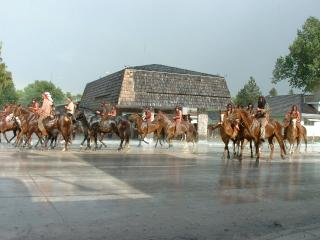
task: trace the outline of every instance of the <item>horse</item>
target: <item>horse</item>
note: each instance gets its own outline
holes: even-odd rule
[[[77,121],[81,121],[82,127],[83,125],[84,138],[81,144],[81,147],[86,140],[87,142],[87,149],[91,149],[90,141],[93,141],[95,146],[94,149],[95,151],[98,147],[98,136],[100,137],[99,140],[106,148],[106,146],[103,142],[103,135],[110,133],[115,133],[120,139],[120,145],[118,150],[120,150],[127,146],[129,143],[131,132],[130,130],[131,126],[128,120],[124,119],[121,119],[117,122],[109,117],[106,112],[99,116],[95,114],[89,110],[83,111],[77,110],[75,116]],[[125,146],[123,146],[123,142],[125,142]]]
[[[101,119],[94,115],[94,113],[90,111],[89,113],[87,110],[87,112],[77,109],[75,113],[75,118],[77,122],[80,122],[80,124],[83,134],[84,134],[84,138],[80,144],[81,149],[82,148],[85,141],[87,141],[87,145],[86,149],[89,149],[90,147],[90,143],[89,130],[91,126],[94,122],[97,122]],[[91,134],[91,131],[90,132]]]
[[[53,117],[48,117],[43,120],[43,124],[48,134],[48,136],[45,142],[45,147],[47,146],[47,142],[52,139],[50,146],[52,147],[52,142],[57,139],[58,133],[59,131],[63,137],[65,141],[65,145],[62,151],[66,151],[71,140],[70,135],[71,137],[72,125],[72,119],[70,116],[63,114],[58,114]],[[21,130],[17,137],[16,146],[20,146],[22,142],[22,138],[25,134],[26,137],[24,147],[27,143],[30,144],[30,140],[33,133],[37,135],[40,143],[42,144],[42,134],[38,126],[38,115],[34,112],[24,108],[20,105],[15,108],[14,112],[14,116],[18,117],[21,122]]]
[[[179,125],[179,127],[177,127],[175,123],[170,120],[163,112],[159,111],[157,115],[157,119],[160,126],[160,127],[164,129],[166,134],[166,139],[170,147],[172,146],[171,141],[174,137],[181,135],[186,135],[187,137],[187,142],[192,141],[194,144],[197,140],[197,133],[195,129],[193,124],[186,122],[182,121]]]
[[[34,132],[36,134],[40,142],[42,143],[42,134],[38,127],[38,116],[34,113],[24,108],[20,105],[19,105],[17,106],[16,106],[13,112],[14,116],[19,118],[21,123],[21,130],[18,134],[15,145],[17,147],[21,145],[23,138],[23,136],[26,136],[25,142],[23,146],[24,148],[28,142],[29,146],[30,144],[31,136]]]
[[[233,143],[233,154],[235,157],[236,153],[235,147],[237,142],[236,137],[237,133],[235,127],[234,122],[233,122],[226,116],[226,112],[224,111],[220,111],[220,123],[219,123],[215,125],[211,126],[211,131],[213,131],[217,128],[219,128],[220,132],[220,136],[225,145],[224,150],[223,157],[224,159],[227,153],[227,159],[230,159],[230,153],[228,145],[229,145],[230,139]]]
[[[162,145],[160,137],[161,133],[161,129],[162,129],[159,123],[158,122],[148,123],[143,120],[141,116],[137,113],[134,113],[129,116],[129,120],[135,122],[135,123],[137,127],[139,139],[139,145],[137,146],[141,146],[141,143],[142,141],[148,144],[150,143],[145,140],[145,138],[146,136],[151,133],[156,133],[157,139],[157,141],[155,146],[156,148],[159,138],[160,140],[160,144]]]
[[[72,129],[73,131],[72,121],[72,117],[70,114],[64,113],[66,114],[57,114],[52,117],[48,117],[44,119],[43,120],[43,124],[48,134],[48,141],[51,137],[52,138],[56,139],[58,135],[58,132],[60,132],[64,140],[64,147],[62,151],[67,151],[68,149],[68,144],[71,143]]]
[[[244,126],[248,131],[249,135],[252,139],[254,143],[256,152],[256,160],[259,161],[260,157],[260,149],[261,141],[260,124],[256,118],[252,118],[248,112],[242,109],[236,109],[233,114],[232,114],[235,119],[239,119],[240,120],[240,124]],[[282,159],[284,159],[286,152],[281,132],[282,130],[282,125],[278,122],[276,120],[270,119],[268,122],[267,126],[265,128],[265,138],[267,138],[271,149],[270,158],[272,158],[274,150],[273,140],[274,136],[277,140],[280,146],[281,151],[280,156],[281,154]]]
[[[289,150],[290,154],[293,154],[294,152],[293,148],[296,141],[297,144],[296,149],[296,152],[300,147],[301,143],[301,139],[304,139],[305,147],[305,151],[307,151],[307,131],[305,127],[301,125],[299,129],[297,126],[297,118],[290,118],[289,123],[286,127],[285,125],[284,135],[284,139],[288,141],[290,145]]]
[[[20,127],[19,120],[14,117],[12,113],[15,107],[15,105],[10,104],[6,106],[8,107],[6,114],[5,112],[1,112],[0,115],[0,119],[2,119],[2,121],[0,121],[0,133],[2,133],[7,143],[9,143],[17,136],[17,132],[21,131],[20,130]],[[13,136],[8,140],[6,133],[8,131],[13,131]],[[0,137],[0,141],[1,143],[1,139]]]

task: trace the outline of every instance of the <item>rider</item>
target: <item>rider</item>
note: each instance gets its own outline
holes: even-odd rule
[[[291,110],[286,114],[286,118],[285,118],[289,123],[290,119],[294,119],[298,120],[295,122],[298,124],[296,124],[298,131],[298,133],[302,131],[301,119],[301,115],[299,111],[298,112],[298,108],[297,105],[292,105]]]
[[[252,116],[254,116],[254,107],[252,103],[249,103],[246,110],[247,110],[248,113]]]
[[[37,113],[39,110],[39,104],[37,98],[33,98],[32,100],[31,107],[30,107],[33,112]]]
[[[230,103],[228,103],[227,106],[226,114],[225,114],[224,118],[230,116],[234,111],[233,105]],[[234,129],[236,130],[233,135],[235,135],[231,138],[235,138],[235,137],[240,129],[239,126],[239,119],[236,119],[234,123]],[[221,125],[223,120],[224,119],[221,119],[222,121],[218,123]],[[237,109],[239,105],[240,106],[239,104],[237,107]]]
[[[42,105],[38,112],[39,112],[40,116],[38,120],[38,125],[39,129],[42,133],[43,136],[49,135],[48,134],[43,124],[43,120],[48,117],[51,116],[52,109],[53,105],[53,100],[50,93],[49,92],[45,92],[42,94],[42,98],[43,100]]]
[[[147,131],[149,127],[150,122],[151,124],[152,118],[152,113],[149,107],[146,107],[144,110],[143,119],[145,123],[146,121],[147,127]]]
[[[115,105],[112,105],[111,109],[109,109],[111,110],[107,112],[107,115],[109,119],[109,123],[114,122],[118,122],[117,115],[117,110]]]
[[[181,107],[177,106],[175,108],[175,116],[173,118],[175,125],[176,132],[180,127],[180,126],[182,119],[182,112]]]
[[[115,118],[117,115],[117,111],[115,105],[112,105],[111,110],[106,114],[109,116],[114,119],[115,119]]]
[[[5,129],[7,122],[7,118],[9,114],[9,105],[7,104],[6,103],[3,107],[3,113],[2,118],[3,126]]]
[[[265,108],[266,104],[266,100],[265,100],[264,96],[259,96],[258,101],[255,117],[256,117],[260,124],[260,140],[263,141],[264,141],[265,135],[265,128],[268,122],[267,120]]]
[[[67,97],[66,99],[67,103],[68,103],[65,107],[67,113],[72,115],[73,117],[75,110],[75,104],[74,104],[72,99],[71,97]]]
[[[76,107],[71,97],[70,96],[66,98],[67,103],[68,103],[65,107],[65,109],[67,113],[72,119],[73,123],[77,122],[76,121],[74,114],[75,112]]]

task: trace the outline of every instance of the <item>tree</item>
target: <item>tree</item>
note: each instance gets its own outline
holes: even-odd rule
[[[251,76],[249,80],[244,86],[238,93],[236,97],[235,103],[240,105],[245,106],[249,104],[249,103],[253,103],[257,101],[259,96],[261,95],[261,93],[260,89],[256,83],[255,79]]]
[[[22,104],[27,105],[31,102],[33,98],[38,98],[41,102],[41,96],[43,92],[50,92],[53,98],[55,104],[64,103],[65,97],[65,95],[60,88],[55,86],[52,82],[43,80],[36,80],[35,82],[28,85],[21,91],[19,91],[19,95],[20,99],[19,100]]]
[[[275,87],[274,87],[269,91],[269,95],[272,97],[279,95],[278,94],[278,93]]]
[[[292,88],[291,88],[288,93],[290,95],[294,95],[294,92]]]
[[[81,100],[82,96],[82,94],[72,94],[71,92],[67,92],[65,93],[66,97],[71,97],[72,98],[74,102],[77,102]]]
[[[5,103],[13,103],[17,101],[17,96],[15,88],[13,81],[11,72],[7,71],[7,67],[3,61],[1,57],[1,42],[0,45],[0,104],[1,108]]]
[[[279,57],[276,61],[275,67],[273,71],[273,76],[272,83],[276,83],[284,80],[288,80],[291,87],[300,89],[306,92],[311,92],[319,88],[320,88],[320,22],[317,18],[313,17],[309,17],[303,25],[301,30],[298,30],[296,39],[294,41],[289,47],[289,55],[282,57],[284,56]]]

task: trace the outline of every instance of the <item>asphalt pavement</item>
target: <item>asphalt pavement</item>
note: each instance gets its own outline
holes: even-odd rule
[[[233,239],[276,240],[320,239],[320,143],[310,144],[307,152],[297,153],[282,160],[277,149],[273,159],[269,160],[268,147],[264,146],[261,160],[257,162],[249,157],[249,153],[247,147],[242,162],[235,158],[228,160],[223,158],[223,145],[219,142],[201,142],[196,145],[174,142],[173,148],[162,147],[154,149],[154,143],[137,147],[138,142],[132,141],[128,149],[117,152],[118,141],[107,141],[109,147],[96,151],[81,151],[76,140],[69,152],[62,152],[60,147],[56,150],[26,149],[17,149],[8,144],[0,143],[0,240],[27,239],[33,240],[44,239],[75,239],[80,240],[95,239],[125,240],[138,239],[171,240]]]

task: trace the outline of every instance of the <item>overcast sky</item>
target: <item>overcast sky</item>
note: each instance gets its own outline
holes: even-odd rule
[[[17,88],[21,89],[35,80],[50,80],[63,89],[75,93],[82,93],[87,83],[107,74],[120,70],[126,66],[132,66],[156,63],[219,75],[226,77],[231,94],[235,95],[251,76],[255,78],[263,93],[267,94],[272,87],[271,80],[273,67],[277,57],[288,53],[288,46],[295,39],[297,31],[309,16],[320,18],[320,0],[314,0],[194,0],[48,0],[0,0],[0,39],[3,43],[2,56],[13,76]],[[288,84],[278,84],[277,89],[280,94],[288,94]]]

